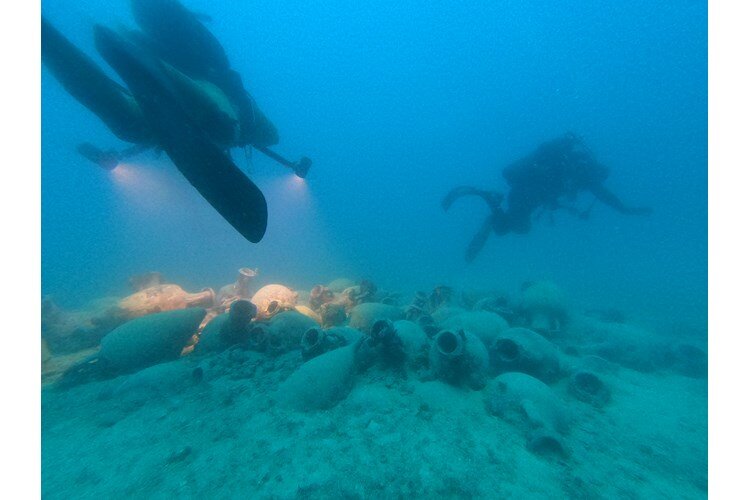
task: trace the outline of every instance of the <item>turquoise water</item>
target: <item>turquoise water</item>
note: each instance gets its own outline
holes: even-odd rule
[[[232,228],[181,175],[166,153],[142,152],[110,171],[101,170],[75,152],[82,141],[117,150],[126,148],[95,115],[70,96],[48,68],[42,71],[42,334],[47,346],[42,376],[42,488],[45,498],[113,497],[258,498],[403,497],[701,498],[707,495],[707,389],[705,367],[707,330],[707,7],[704,2],[543,2],[531,5],[502,2],[257,2],[184,0],[222,44],[232,67],[281,136],[274,150],[291,159],[311,157],[313,166],[304,181],[259,152],[230,151],[235,164],[263,191],[268,205],[268,228],[261,243],[251,244]],[[430,316],[435,328],[396,327],[406,362],[381,344],[363,354],[356,338],[335,337],[342,347],[308,359],[300,354],[300,337],[314,322],[277,328],[289,346],[209,348],[210,326],[187,325],[182,354],[149,357],[137,339],[168,330],[153,323],[153,310],[122,314],[132,276],[154,271],[190,294],[231,284],[242,267],[257,269],[244,298],[273,283],[289,287],[295,305],[321,311],[309,294],[315,285],[329,285],[345,316],[338,319],[372,340],[371,320],[386,314],[394,321]],[[605,185],[628,205],[653,207],[649,217],[629,217],[596,202],[585,221],[561,210],[536,218],[529,234],[492,235],[473,263],[464,262],[464,251],[489,212],[480,198],[461,199],[446,213],[440,201],[457,184],[510,193],[502,169],[567,131],[575,131],[610,173]],[[79,1],[42,3],[43,16],[114,79],[123,82],[94,47],[93,25],[136,27],[129,1]],[[440,368],[440,332],[461,330],[479,339],[488,361],[460,365],[473,375],[449,377]],[[543,336],[543,347],[526,347],[537,362],[498,363],[497,337],[513,328],[528,328]],[[106,372],[96,368],[63,385],[58,380],[89,356],[100,361],[108,355],[121,364]],[[606,400],[591,399],[575,385],[581,372],[592,373],[607,391]],[[507,372],[529,373],[542,382],[533,396],[501,378]],[[413,311],[416,291],[430,295],[437,286],[451,287],[450,299]],[[108,333],[129,326],[122,349],[106,348]],[[357,303],[386,303],[399,312],[363,313]],[[330,282],[347,277],[360,295],[353,300]],[[197,298],[197,306],[223,313],[220,303]],[[524,396],[503,400],[498,382]],[[586,209],[594,198],[583,192],[576,207]],[[377,292],[363,293],[362,279],[375,284]],[[555,438],[534,441],[544,429]],[[183,298],[165,309],[189,306]],[[258,317],[251,325],[278,324]]]

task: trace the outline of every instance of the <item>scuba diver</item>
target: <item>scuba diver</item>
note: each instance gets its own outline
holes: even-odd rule
[[[294,171],[297,176],[305,178],[312,162],[307,157],[292,163],[268,148],[278,142],[277,130],[261,111],[243,85],[240,75],[231,69],[223,48],[196,16],[176,0],[132,0],[133,14],[142,30],[112,30],[95,24],[94,32],[97,51],[122,79],[126,86],[122,86],[107,76],[99,67],[42,17],[42,59],[53,75],[72,96],[99,117],[115,136],[134,145],[123,151],[103,150],[89,143],[78,145],[78,152],[104,169],[112,170],[120,162],[147,149],[164,150],[180,171],[211,205],[241,234],[251,242],[259,242],[265,233],[267,222],[267,205],[262,193],[231,160],[228,150],[233,147],[253,147]]]
[[[447,211],[456,200],[464,196],[477,196],[489,206],[490,213],[466,250],[465,257],[467,262],[473,261],[485,244],[492,230],[499,235],[510,233],[525,234],[530,231],[533,217],[537,218],[546,212],[551,216],[555,210],[564,210],[582,219],[587,219],[595,201],[599,201],[625,215],[650,215],[652,210],[646,207],[629,207],[603,185],[609,174],[609,169],[597,161],[579,136],[568,132],[562,137],[543,143],[531,154],[505,167],[502,173],[510,187],[504,209],[502,205],[505,197],[502,193],[461,186],[454,188],[442,199],[442,208]],[[579,210],[574,204],[580,191],[589,191],[595,198],[586,210]]]

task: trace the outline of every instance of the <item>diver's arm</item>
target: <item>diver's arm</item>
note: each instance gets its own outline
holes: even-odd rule
[[[601,184],[594,184],[588,188],[595,197],[603,203],[611,207],[620,213],[627,215],[650,215],[653,210],[649,207],[628,207],[613,193]]]

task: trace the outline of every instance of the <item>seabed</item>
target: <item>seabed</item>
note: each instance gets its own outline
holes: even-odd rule
[[[143,367],[130,357],[113,370],[79,378],[69,376],[87,360],[120,355],[106,346],[111,334],[131,323],[147,328],[157,311],[138,309],[147,294],[95,302],[88,310],[64,311],[47,302],[43,322],[48,350],[43,361],[42,414],[42,492],[44,498],[703,498],[707,497],[707,390],[705,348],[646,331],[618,314],[584,313],[568,306],[563,293],[552,284],[532,284],[516,295],[467,293],[439,286],[430,293],[390,295],[365,282],[344,287],[341,279],[310,292],[289,290],[293,303],[263,303],[260,282],[219,304],[215,294],[207,311],[217,326],[235,301],[249,298],[267,318],[246,324],[282,342],[208,343],[212,323],[204,321],[177,354]],[[312,327],[320,338],[335,339],[315,350],[301,340]],[[184,312],[194,294],[186,294],[176,302],[173,288],[169,304]],[[339,305],[345,315],[326,316],[327,304]],[[150,294],[151,305],[165,298]],[[327,320],[344,325],[319,325]]]

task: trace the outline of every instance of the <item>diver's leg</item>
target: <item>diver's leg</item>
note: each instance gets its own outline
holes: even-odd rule
[[[134,143],[147,143],[150,139],[150,134],[141,110],[129,92],[109,77],[87,56],[74,45],[43,17],[42,20],[42,59],[44,63],[69,94],[99,117],[112,132],[122,140]]]
[[[465,253],[465,260],[468,262],[472,262],[484,246],[493,228],[493,223],[494,215],[490,215],[485,220],[480,229],[472,239]]]
[[[525,234],[529,232],[531,228],[531,214],[518,212],[496,212],[492,218],[492,229],[499,237],[512,232],[519,234]]]
[[[151,40],[158,57],[192,78],[207,80],[217,83],[230,69],[229,61],[224,49],[218,40],[193,12],[176,0],[131,0],[131,8],[134,20],[140,28]]]
[[[196,13],[189,10],[176,0],[131,0],[132,12],[137,24],[150,39],[158,56],[191,78],[209,81],[219,87],[237,109],[240,123],[239,145],[250,144],[254,146],[267,147],[279,143],[278,132],[274,125],[260,110],[255,102],[245,89],[240,75],[231,68],[225,51],[218,40],[204,24]]]
[[[525,234],[529,232],[531,228],[531,218],[534,212],[542,205],[538,194],[535,190],[528,186],[514,186],[508,194],[508,209],[505,213],[504,219],[497,223],[501,226],[494,228],[498,234],[504,234],[511,231],[518,234]]]

